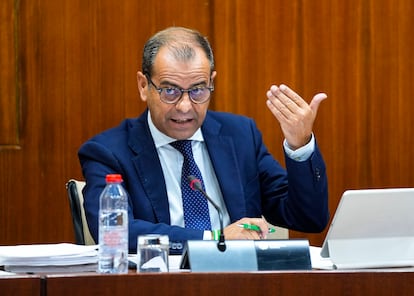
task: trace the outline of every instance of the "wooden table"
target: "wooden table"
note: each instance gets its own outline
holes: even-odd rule
[[[414,269],[388,269],[386,270],[328,271],[259,272],[245,273],[190,273],[138,274],[131,272],[126,275],[74,274],[46,275],[46,296],[60,295],[98,295],[102,296],[124,295],[195,295],[199,296],[208,295],[218,296],[225,295],[237,296],[242,295],[350,295],[379,295],[414,295]]]
[[[0,295],[5,296],[35,296],[44,295],[45,291],[43,284],[43,280],[42,277],[34,275],[10,275],[5,276],[3,274],[0,278]]]

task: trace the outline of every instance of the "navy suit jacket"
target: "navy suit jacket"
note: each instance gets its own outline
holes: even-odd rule
[[[223,196],[231,221],[234,222],[244,217],[264,217],[273,224],[304,232],[321,232],[326,226],[329,218],[328,205],[327,181],[324,162],[317,145],[313,154],[307,161],[298,162],[286,157],[286,170],[270,155],[262,140],[262,137],[253,120],[243,116],[220,112],[208,111],[204,122],[201,128],[205,141]],[[90,231],[95,240],[98,241],[98,222],[99,196],[105,185],[105,174],[118,173],[123,176],[125,189],[129,192],[129,246],[131,251],[136,251],[137,235],[151,233],[168,234],[171,242],[180,248],[180,243],[190,239],[202,239],[204,231],[187,229],[170,225],[169,207],[164,178],[160,162],[149,128],[146,110],[140,117],[133,119],[126,119],[117,127],[108,130],[92,138],[82,145],[79,151],[79,157],[86,183],[84,190],[84,205]]]

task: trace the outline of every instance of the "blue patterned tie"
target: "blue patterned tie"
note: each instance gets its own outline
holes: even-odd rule
[[[211,224],[209,214],[208,203],[205,197],[198,191],[194,191],[189,187],[188,176],[192,175],[199,179],[204,189],[204,182],[203,184],[201,173],[193,157],[191,140],[183,140],[169,143],[182,154],[184,158],[182,169],[181,181],[181,185],[183,205],[185,227],[190,228],[204,230],[211,230]]]

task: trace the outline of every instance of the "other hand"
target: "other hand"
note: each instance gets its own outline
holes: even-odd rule
[[[267,102],[267,106],[279,122],[283,133],[289,146],[293,151],[307,144],[311,138],[313,126],[320,103],[328,97],[325,93],[319,93],[314,96],[310,104],[306,103],[299,95],[287,86],[282,84],[279,87],[272,85],[266,94],[268,99]]]

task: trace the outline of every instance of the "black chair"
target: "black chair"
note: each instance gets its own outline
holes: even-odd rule
[[[79,181],[74,179],[70,179],[66,184],[67,193],[68,193],[70,207],[72,216],[72,220],[75,234],[75,238],[76,244],[85,245],[94,245],[95,242],[90,233],[88,227],[84,210],[83,205],[83,197],[82,190],[85,185],[85,181]]]

